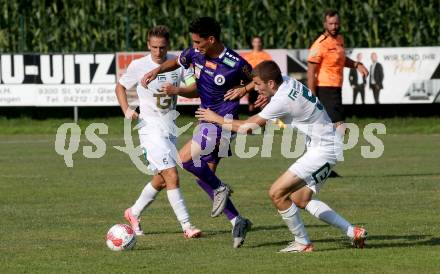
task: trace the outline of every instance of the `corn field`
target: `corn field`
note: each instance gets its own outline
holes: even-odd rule
[[[390,1],[368,0],[337,1],[333,0],[271,0],[253,1],[211,0],[197,1],[191,0],[145,1],[133,0],[60,0],[56,1],[42,0],[28,1],[0,0],[0,52],[110,52],[128,50],[146,50],[146,33],[150,27],[159,24],[165,24],[171,28],[171,48],[178,50],[190,45],[190,37],[188,33],[188,24],[195,16],[213,16],[222,24],[222,38],[230,48],[249,48],[249,40],[254,35],[262,36],[266,48],[308,48],[322,30],[322,17],[324,11],[329,8],[335,8],[339,10],[341,18],[341,29],[348,47],[440,46],[440,0],[394,0]]]

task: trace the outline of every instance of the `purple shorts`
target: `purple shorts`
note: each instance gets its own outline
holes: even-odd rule
[[[194,131],[192,140],[199,144],[202,150],[200,158],[206,162],[218,164],[221,158],[228,157],[232,155],[230,144],[232,140],[236,134],[231,132],[230,130],[224,129],[220,126],[215,124],[203,122],[198,125]]]

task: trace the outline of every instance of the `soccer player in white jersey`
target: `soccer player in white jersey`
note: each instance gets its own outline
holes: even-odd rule
[[[274,61],[263,61],[253,71],[253,80],[259,93],[271,98],[270,102],[259,114],[255,115],[244,121],[225,119],[208,109],[200,109],[195,113],[199,120],[232,126],[232,131],[243,133],[249,133],[254,129],[264,125],[269,120],[276,118],[284,120],[285,124],[295,128],[300,132],[306,135],[307,145],[307,150],[290,168],[273,183],[269,191],[269,196],[294,237],[294,241],[279,252],[310,252],[314,249],[300,216],[298,208],[302,208],[319,219],[341,230],[351,239],[354,246],[363,248],[367,234],[366,229],[352,225],[323,202],[312,198],[313,194],[318,192],[327,178],[332,168],[342,157],[342,135],[336,131],[328,115],[317,98],[313,96],[309,89],[298,81],[288,77],[282,77],[280,69]]]
[[[185,238],[198,238],[202,231],[191,225],[188,212],[179,185],[179,178],[176,166],[177,157],[176,138],[172,133],[174,124],[173,115],[166,115],[176,107],[177,96],[169,96],[165,94],[165,90],[176,89],[184,89],[188,92],[196,90],[195,80],[186,87],[179,87],[181,81],[193,76],[182,68],[169,72],[160,74],[147,88],[142,87],[139,83],[144,74],[153,69],[174,56],[167,54],[169,43],[169,32],[166,26],[155,26],[148,32],[148,46],[150,50],[150,54],[142,58],[132,61],[128,67],[126,72],[120,79],[116,87],[116,94],[122,110],[126,118],[135,120],[139,119],[142,126],[139,130],[139,135],[141,146],[149,163],[149,167],[156,172],[151,181],[144,188],[141,194],[135,203],[125,211],[124,216],[134,229],[137,235],[143,235],[140,223],[140,216],[143,210],[154,201],[155,197],[162,189],[166,188],[168,199],[178,220],[182,227]],[[136,85],[139,101],[140,114],[130,109],[128,105],[126,91]]]

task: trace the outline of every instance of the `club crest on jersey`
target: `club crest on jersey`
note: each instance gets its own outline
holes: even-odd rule
[[[243,66],[242,70],[245,75],[249,78],[252,79],[252,75],[250,70],[248,66],[246,65],[244,66]]]
[[[225,78],[224,76],[219,74],[220,75],[216,75],[214,78],[214,81],[216,85],[220,86],[224,84],[225,82]]]

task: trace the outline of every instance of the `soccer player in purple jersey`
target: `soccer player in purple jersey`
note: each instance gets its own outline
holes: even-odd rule
[[[238,117],[239,99],[254,88],[251,75],[251,66],[240,55],[224,46],[220,39],[221,28],[217,21],[210,17],[200,17],[191,22],[189,29],[193,43],[192,47],[184,50],[178,58],[168,60],[159,67],[145,74],[141,82],[145,87],[160,73],[174,70],[181,66],[187,68],[193,65],[202,108],[208,108],[222,116],[230,115],[234,118]],[[230,150],[226,153],[221,153],[220,145],[222,137],[222,128],[212,123],[200,122],[198,132],[179,150],[179,155],[185,169],[197,177],[197,183],[213,200],[212,217],[218,217],[223,211],[233,226],[233,248],[239,248],[243,244],[248,230],[250,230],[252,224],[248,219],[241,217],[229,197],[231,192],[230,187],[221,181],[214,173],[221,158],[230,155]],[[169,95],[187,95],[165,88],[164,91]],[[257,103],[264,104],[266,99],[260,98]],[[195,163],[196,158],[201,160]]]

